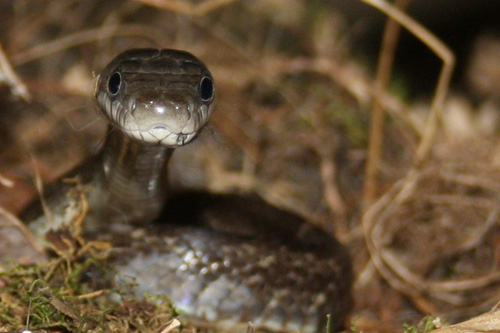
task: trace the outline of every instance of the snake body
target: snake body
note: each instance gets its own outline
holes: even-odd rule
[[[311,225],[294,215],[268,205],[258,198],[186,192],[168,196],[167,165],[174,149],[192,141],[206,124],[215,104],[215,90],[211,74],[202,62],[187,52],[163,49],[133,49],[120,54],[103,71],[98,80],[95,94],[101,111],[110,123],[103,148],[98,155],[90,158],[65,177],[78,176],[78,181],[71,183],[60,181],[48,187],[44,196],[46,205],[40,200],[31,205],[22,216],[33,232],[41,237],[47,230],[61,228],[68,219],[67,193],[76,187],[85,187],[89,208],[83,231],[91,237],[112,242],[115,250],[114,262],[121,276],[133,276],[138,284],[138,293],[165,294],[189,317],[235,328],[250,321],[259,326],[274,330],[299,330],[303,332],[325,332],[327,314],[331,315],[330,329],[340,329],[352,303],[350,291],[352,280],[350,260],[344,248],[324,231]],[[42,206],[52,213],[50,219],[43,211]]]

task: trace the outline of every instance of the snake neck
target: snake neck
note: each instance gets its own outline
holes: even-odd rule
[[[148,222],[158,216],[166,199],[168,190],[167,169],[169,160],[174,149],[159,145],[150,145],[137,142],[124,135],[119,131],[110,127],[108,131],[105,144],[101,155],[102,167],[97,184],[98,189],[94,198],[96,205],[107,207],[108,215],[114,222]]]

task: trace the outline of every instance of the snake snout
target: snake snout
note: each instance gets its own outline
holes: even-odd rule
[[[200,107],[196,102],[196,97],[184,90],[178,91],[159,89],[140,90],[136,95],[131,95],[129,100],[124,104],[128,106],[124,122],[121,128],[130,135],[142,141],[147,142],[175,147],[181,146],[191,141],[204,124],[200,120],[199,112]],[[132,129],[129,131],[124,129]]]
[[[195,99],[184,91],[180,92],[174,91],[159,91],[155,90],[146,92],[136,98],[134,103],[135,107],[131,112],[132,117],[135,119],[138,130],[150,130],[153,128],[157,129],[160,127],[168,128],[172,133],[179,133],[187,128],[186,126],[190,127],[189,122],[196,117],[193,117],[193,111],[195,108]],[[194,128],[188,129],[193,130]]]

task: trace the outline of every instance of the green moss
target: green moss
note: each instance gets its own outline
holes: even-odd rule
[[[403,332],[406,333],[424,333],[429,332],[436,329],[435,322],[436,317],[429,316],[425,316],[417,326],[412,325],[408,324],[403,324]]]
[[[155,302],[151,300],[137,300],[133,291],[133,286],[126,284],[117,286],[113,285],[114,271],[103,256],[98,258],[87,252],[83,251],[80,256],[76,256],[70,260],[66,257],[57,256],[44,264],[26,266],[14,265],[5,268],[0,275],[0,331],[18,331],[24,329],[55,329],[68,332],[103,332],[116,331],[131,332],[160,331],[162,326],[177,314],[167,297],[156,296],[157,300],[161,298],[163,302]],[[94,280],[91,276],[98,276]],[[161,316],[162,320],[156,320]]]

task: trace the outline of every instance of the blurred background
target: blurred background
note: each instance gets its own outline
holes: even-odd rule
[[[95,77],[111,58],[126,49],[144,47],[185,49],[206,62],[214,77],[219,101],[209,126],[197,141],[177,151],[170,166],[172,187],[198,188],[221,193],[256,193],[271,204],[293,211],[333,233],[351,250],[357,278],[354,291],[356,303],[351,322],[359,331],[401,331],[404,323],[417,325],[425,315],[436,315],[453,322],[485,311],[498,302],[499,225],[498,218],[500,179],[498,140],[500,81],[500,2],[493,0],[406,0],[406,12],[445,42],[456,55],[457,63],[430,156],[418,168],[418,180],[404,201],[382,196],[407,176],[420,141],[442,64],[438,57],[410,33],[403,31],[395,54],[394,71],[381,105],[388,111],[382,136],[382,157],[378,164],[377,183],[374,200],[363,205],[365,170],[368,152],[375,79],[387,16],[362,1],[322,0],[213,0],[197,1],[141,0],[134,1],[12,0],[0,2],[0,41],[6,61],[10,62],[22,83],[13,84],[10,75],[2,74],[0,109],[0,206],[16,214],[37,193],[33,180],[36,174],[47,182],[55,179],[98,150],[106,125],[98,113],[93,98]],[[382,212],[368,221],[364,213],[374,204],[384,205]],[[23,83],[33,100],[27,103],[15,94]],[[383,267],[373,261],[374,251],[385,256]],[[373,238],[378,247],[370,249],[365,242]]]

